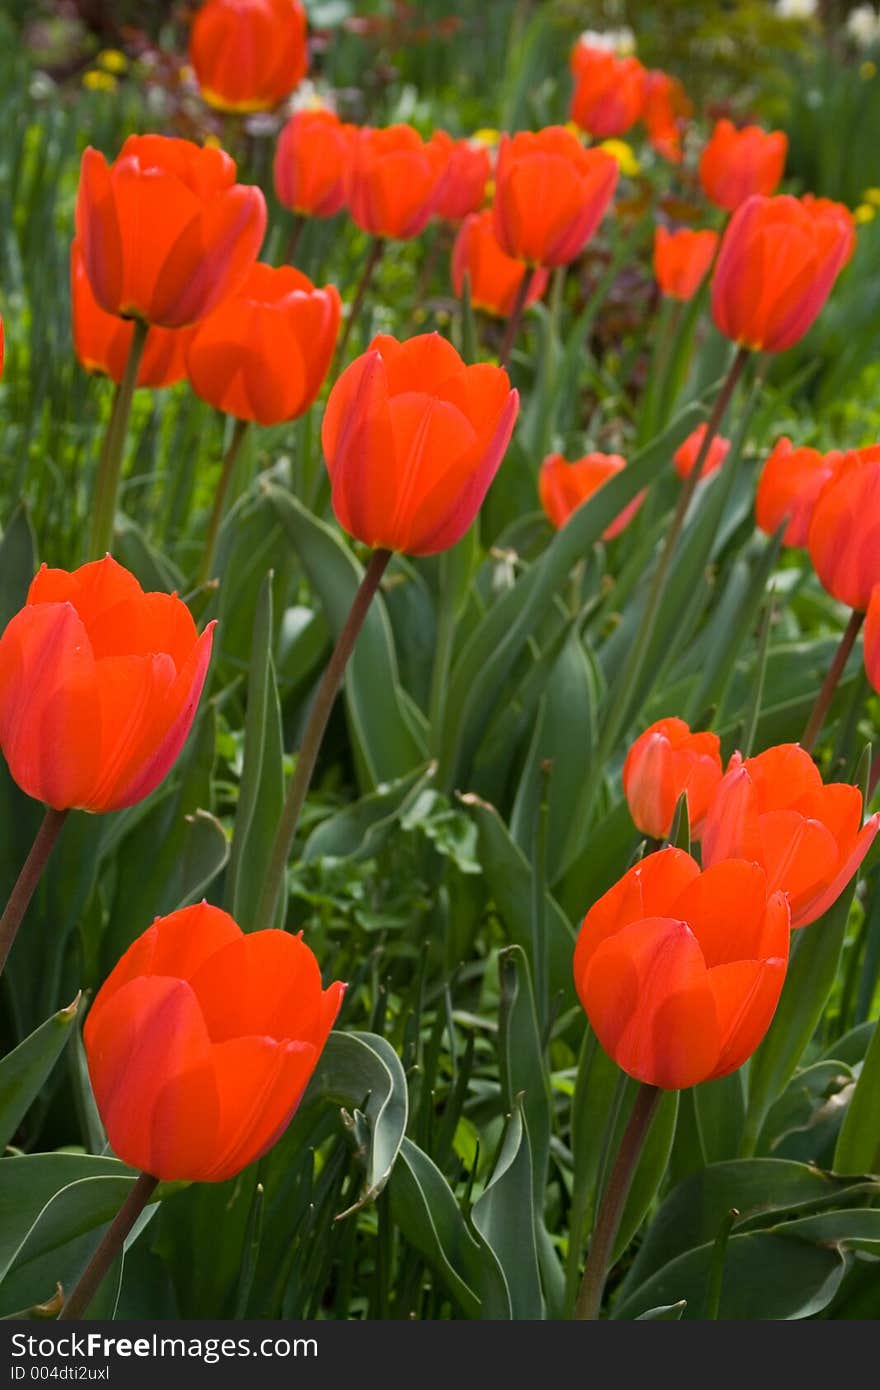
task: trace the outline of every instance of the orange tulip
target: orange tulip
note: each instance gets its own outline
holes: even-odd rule
[[[291,211],[310,217],[331,217],[343,208],[353,138],[355,127],[341,122],[333,111],[323,108],[299,110],[292,115],[280,133],[273,164],[274,186],[279,202]]]
[[[445,166],[445,155],[440,146],[432,141],[425,142],[414,128],[404,123],[381,129],[366,127],[356,131],[352,138],[347,190],[347,199],[351,216],[358,226],[373,236],[395,239],[410,239],[420,234],[435,211],[439,185]]]
[[[687,119],[692,113],[692,106],[681,83],[662,70],[647,71],[645,82],[645,99],[643,115],[651,145],[664,159],[677,164],[682,160],[682,129]]]
[[[518,396],[503,369],[485,364],[466,366],[450,343],[434,333],[399,342],[389,335],[376,335],[368,350],[344,371],[330,393],[323,421],[322,442],[332,486],[332,504],[339,524],[366,545],[417,555],[433,554],[454,545],[474,520],[511,438],[518,407]]]
[[[493,205],[495,235],[506,254],[530,264],[552,267],[569,263],[581,252],[610,204],[618,179],[618,162],[601,148],[587,150],[571,132],[559,126],[502,137],[496,168],[496,186]]]
[[[96,302],[86,274],[78,241],[74,240],[71,246],[71,295],[73,340],[77,358],[86,371],[105,374],[118,385],[121,381],[128,358],[134,331],[134,323],[104,311]],[[189,330],[150,327],[136,382],[136,386],[158,388],[172,385],[186,377],[184,350]]]
[[[539,495],[542,506],[551,523],[558,529],[564,525],[575,510],[585,503],[612,477],[621,471],[626,465],[624,457],[593,452],[569,464],[560,454],[549,454],[543,461],[539,476]],[[616,537],[632,519],[645,497],[642,491],[629,503],[603,533],[602,538],[607,540]]]
[[[211,651],[213,622],[199,637],[187,606],[175,595],[143,592],[136,578],[109,556],[70,572],[42,567],[32,582],[25,607],[13,617],[0,638],[0,743],[12,776],[25,793],[57,810],[76,808],[100,814],[137,803],[153,791],[172,767],[189,733],[206,676]]]
[[[850,451],[837,459],[831,475],[816,499],[809,524],[808,537],[809,553],[818,576],[827,591],[840,601],[859,611],[867,610],[872,591],[880,579],[880,444],[863,449]]]
[[[735,752],[711,802],[703,824],[702,851],[704,865],[713,865],[738,856],[762,865],[771,891],[784,891],[790,902],[793,929],[813,923],[831,907],[857,871],[880,826],[880,812],[862,825],[862,796],[857,787],[838,783],[823,785],[821,775],[809,754],[797,744],[784,744],[747,759]]]
[[[189,57],[204,100],[213,107],[222,111],[244,113],[268,110],[275,107],[297,87],[307,71],[306,12],[299,0],[208,0],[197,12],[190,34]]]
[[[482,208],[491,171],[491,161],[488,148],[482,143],[463,139],[454,141],[445,131],[439,130],[432,137],[432,142],[440,149],[445,165],[438,183],[434,215],[445,221],[457,224],[470,214]]]
[[[155,135],[128,137],[117,160],[109,167],[103,155],[89,146],[83,154],[76,208],[76,228],[88,280],[99,306],[107,312],[176,329],[202,318],[241,285],[257,256],[266,226],[266,204],[259,188],[235,184],[235,163],[220,149],[202,148],[186,140]]]
[[[752,196],[735,211],[724,235],[712,282],[712,311],[717,328],[737,343],[754,351],[780,352],[792,346],[806,333],[826,302],[838,274],[850,258],[854,244],[854,225],[850,212],[841,204],[808,196],[800,199],[784,195],[775,197]]]
[[[341,1006],[345,986],[337,981],[323,991],[317,960],[302,938],[276,929],[244,934],[227,913],[204,902],[160,918],[132,943],[100,989],[86,1019],[83,1035],[94,1097],[112,1149],[126,1163],[165,1181],[225,1181],[267,1151],[283,1134],[297,1108]]]
[[[711,230],[695,231],[683,228],[672,233],[662,225],[655,228],[653,261],[655,276],[661,291],[666,296],[683,301],[690,300],[698,290],[713,260],[718,242],[718,234]]]
[[[276,268],[257,262],[242,288],[193,329],[186,353],[186,367],[192,387],[199,396],[218,409],[238,418],[268,426],[299,417],[311,406],[330,367],[341,316],[341,298],[333,285],[317,290],[304,274],[288,266]]]
[[[873,590],[868,606],[864,632],[864,661],[866,673],[875,691],[880,692],[880,583]]]
[[[679,797],[686,792],[691,838],[698,839],[705,814],[711,797],[722,777],[719,737],[711,732],[692,733],[685,720],[673,717],[659,720],[646,729],[630,747],[622,771],[623,788],[633,822],[643,834],[662,840],[669,835]]]
[[[707,426],[704,422],[695,428],[673,454],[673,464],[679,477],[683,480],[689,476],[695,466],[705,438]],[[701,469],[701,478],[705,479],[721,467],[730,449],[731,441],[723,436],[716,434],[710,442],[708,453]]]
[[[630,129],[641,116],[645,105],[647,72],[635,57],[618,58],[612,51],[595,47],[579,40],[572,50],[570,66],[575,79],[575,87],[570,106],[570,118],[585,132],[600,139],[620,136]]]
[[[492,210],[466,216],[456,236],[452,252],[451,275],[454,291],[459,298],[463,295],[465,273],[469,278],[470,295],[472,304],[497,317],[506,318],[512,313],[523,276],[528,270],[524,263],[509,256],[502,250],[495,236]],[[531,274],[531,281],[525,304],[529,305],[542,297],[548,282],[548,272],[538,267]]]
[[[792,547],[806,547],[810,523],[816,500],[842,457],[840,450],[823,454],[815,448],[803,446],[795,448],[789,438],[781,437],[764,463],[756,493],[756,518],[759,529],[772,536],[785,519],[787,523],[782,544]]]
[[[782,131],[767,132],[755,125],[737,129],[729,119],[722,119],[717,122],[711,137],[702,153],[699,165],[699,176],[704,191],[709,199],[724,210],[733,211],[752,196],[757,194],[768,196],[774,193],[782,178],[787,152],[787,137]]]
[[[688,853],[669,847],[639,861],[588,911],[579,933],[573,962],[577,992],[601,1045],[625,1072],[643,1082],[674,1091],[734,1072],[751,1055],[765,1035],[778,1003],[787,965],[790,931],[789,905],[783,892],[769,892],[762,867],[736,858],[702,871]]]

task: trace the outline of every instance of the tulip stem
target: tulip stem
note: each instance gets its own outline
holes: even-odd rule
[[[24,916],[68,814],[67,810],[47,809],[39,829],[0,919],[0,975],[4,968],[19,927]]]
[[[353,302],[337,347],[334,367],[334,371],[338,369],[344,358],[345,352],[353,330],[359,319],[365,298],[370,286],[376,269],[383,253],[383,241],[376,236],[373,241],[358,284]]]
[[[274,923],[299,820],[330,714],[347,665],[369,608],[391,556],[390,550],[376,549],[372,555],[318,687],[299,750],[294,774],[289,786],[271,850],[269,863],[256,915],[256,925],[270,927]]]
[[[286,245],[282,264],[293,264],[294,258],[305,224],[306,219],[303,215],[298,213],[293,216],[292,227]]]
[[[575,1307],[575,1318],[581,1320],[595,1320],[599,1317],[606,1278],[625,1206],[642,1149],[659,1102],[664,1093],[659,1087],[641,1084],[597,1215],[581,1285]]]
[[[148,333],[148,323],[136,318],[133,334],[124,372],[116,391],[110,417],[104,439],[98,469],[93,506],[88,555],[90,560],[101,559],[112,545],[118,491],[125,444],[133,396]]]
[[[532,276],[530,266],[525,266],[507,324],[500,352],[499,361],[501,367],[508,371],[514,346],[519,333]]]
[[[853,610],[846,628],[811,712],[801,742],[805,751],[812,752],[823,726],[830,704],[855,643],[865,617],[864,612]]]
[[[138,1218],[148,1203],[158,1183],[158,1178],[142,1172],[137,1179],[94,1253],[86,1268],[61,1309],[57,1320],[78,1320],[85,1313]]]
[[[248,430],[249,422],[241,419],[235,419],[230,441],[223,458],[221,472],[215,493],[214,501],[206,535],[204,548],[196,580],[196,589],[204,586],[210,578],[218,538],[226,507],[226,501],[234,470],[243,442]]]

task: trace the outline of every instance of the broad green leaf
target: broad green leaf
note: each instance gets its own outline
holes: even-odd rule
[[[638,1315],[637,1320],[680,1320],[687,1305],[685,1299],[679,1302],[650,1309]]]
[[[662,1097],[647,1134],[624,1209],[615,1246],[614,1260],[622,1255],[639,1229],[666,1173],[675,1133],[679,1096],[677,1092],[667,1092]]]
[[[320,822],[308,837],[302,853],[302,862],[310,862],[323,857],[343,857],[358,860],[372,857],[383,847],[399,825],[400,819],[433,779],[437,765],[431,763],[417,768],[406,776],[389,784],[381,784],[377,790],[362,797]]]
[[[4,630],[11,618],[24,606],[30,584],[36,569],[36,543],[28,511],[24,504],[19,504],[10,517],[0,540],[0,633]]]
[[[420,1252],[445,1284],[450,1294],[466,1317],[480,1317],[480,1299],[476,1291],[481,1281],[481,1250],[468,1228],[458,1204],[446,1180],[431,1158],[408,1139],[404,1137],[389,1186],[394,1221],[408,1243]]]
[[[705,1162],[711,1164],[735,1158],[738,1153],[745,1113],[744,1089],[742,1072],[738,1070],[726,1076],[694,1087],[692,1093],[698,1130]]]
[[[880,1026],[875,1028],[839,1134],[833,1158],[833,1170],[840,1174],[880,1173]]]
[[[867,1253],[880,1256],[880,1211],[876,1207],[826,1211],[798,1219],[778,1228],[787,1234],[823,1245],[832,1245],[840,1249],[861,1250]]]
[[[80,996],[78,995],[68,1007],[57,1012],[0,1061],[0,1153],[13,1138],[20,1123],[51,1073],[58,1058],[70,1038],[77,1014]]]
[[[483,1318],[491,1320],[542,1319],[544,1310],[534,1220],[535,1197],[529,1139],[521,1104],[519,1102],[509,1116],[501,1146],[490,1180],[473,1206],[471,1215],[473,1226],[482,1243],[485,1257],[483,1284],[480,1290]]]
[[[513,1110],[518,1096],[522,1096],[522,1106],[528,1128],[535,1189],[540,1204],[546,1189],[551,1129],[550,1091],[527,957],[521,947],[513,945],[502,949],[498,956],[501,994],[499,1024],[499,1046],[502,1092],[505,1109]]]

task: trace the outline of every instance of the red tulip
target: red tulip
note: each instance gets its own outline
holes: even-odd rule
[[[835,598],[857,610],[866,611],[874,587],[880,580],[880,444],[867,448],[848,452],[836,461],[831,475],[816,499],[809,524],[808,537],[809,553],[820,581]]]
[[[867,675],[875,691],[880,692],[880,583],[873,590],[868,606],[864,632],[864,662]]]
[[[651,146],[666,160],[678,164],[682,159],[681,139],[683,126],[692,112],[692,106],[681,83],[663,71],[653,70],[646,74],[643,118],[646,125]]]
[[[470,214],[482,209],[491,172],[491,162],[488,148],[483,143],[466,140],[453,140],[445,131],[438,130],[431,139],[441,152],[445,166],[439,180],[436,194],[435,215],[445,221],[457,224]]]
[[[788,903],[783,892],[769,892],[765,873],[758,864],[735,858],[701,872],[695,861],[681,850],[669,848],[644,857],[587,912],[577,940],[573,967],[577,992],[601,1045],[623,1070],[640,1081],[667,1089],[682,1089],[733,1072],[755,1051],[772,1020],[785,976],[790,936]]]
[[[748,199],[734,212],[723,238],[712,284],[712,311],[717,328],[728,337],[751,350],[777,352],[789,348],[807,332],[825,304],[837,275],[850,258],[854,244],[854,225],[850,212],[841,204],[808,196],[800,199],[785,195],[772,198],[757,196]]]
[[[855,786],[837,783],[825,785],[810,755],[797,744],[784,744],[747,759],[735,752],[711,802],[703,825],[702,852],[704,865],[718,865],[720,861],[742,857],[762,865],[771,891],[781,890],[789,897],[793,929],[813,923],[831,907],[858,870],[880,826],[880,812],[862,825],[862,794]]]
[[[86,371],[105,374],[118,385],[122,381],[134,331],[133,322],[105,312],[96,302],[86,275],[78,240],[74,240],[71,246],[71,295],[73,340],[77,358]],[[184,350],[189,333],[187,329],[165,329],[153,326],[149,329],[137,377],[137,386],[158,388],[172,385],[186,377]]]
[[[696,231],[685,229],[671,232],[661,225],[655,229],[654,246],[654,272],[661,292],[666,296],[683,301],[690,300],[698,290],[714,258],[718,242],[718,234],[711,230]]]
[[[732,212],[755,194],[768,196],[774,193],[782,178],[787,152],[787,137],[782,131],[767,132],[754,125],[738,129],[727,118],[718,121],[700,159],[699,174],[702,186],[709,199],[721,208]]]
[[[424,141],[414,128],[405,124],[397,124],[383,129],[363,128],[355,132],[352,141],[347,193],[350,215],[358,226],[374,236],[395,239],[410,239],[420,234],[435,211],[439,184],[444,170],[445,156],[438,143]]]
[[[280,133],[273,164],[274,186],[279,202],[291,211],[306,216],[323,218],[333,216],[343,208],[355,126],[342,123],[334,112],[325,108],[299,110],[292,115]]]
[[[618,58],[612,51],[593,47],[588,43],[579,40],[572,50],[570,65],[576,82],[570,108],[571,119],[585,132],[600,139],[620,136],[630,129],[641,116],[645,105],[647,72],[635,57]]]
[[[86,1019],[83,1036],[94,1097],[112,1149],[126,1163],[165,1181],[225,1181],[267,1151],[282,1135],[297,1108],[338,1013],[345,987],[338,981],[323,991],[317,960],[302,938],[276,929],[244,934],[227,913],[204,902],[159,919],[132,943],[100,989]]]
[[[817,449],[804,446],[795,448],[789,438],[781,437],[763,466],[756,493],[756,518],[759,529],[772,536],[786,518],[788,523],[783,536],[783,544],[792,547],[807,546],[809,527],[816,501],[843,455],[838,450],[823,454]]]
[[[266,426],[297,418],[311,406],[329,369],[339,328],[342,302],[334,286],[317,290],[303,274],[289,266],[276,268],[257,262],[242,288],[193,329],[187,350],[186,365],[192,387],[200,397],[227,414]]]
[[[593,452],[569,464],[560,454],[551,454],[544,459],[539,476],[539,495],[542,506],[551,523],[558,529],[565,524],[573,512],[586,502],[612,477],[621,471],[626,465],[625,459],[619,455],[609,455]],[[632,500],[602,534],[604,540],[615,538],[632,519],[645,497],[643,491]]]
[[[190,34],[189,57],[204,100],[218,110],[243,113],[267,110],[275,107],[297,87],[307,70],[306,12],[299,0],[208,0],[197,12]]]
[[[511,316],[524,273],[530,273],[524,263],[509,256],[502,250],[495,236],[492,211],[488,209],[466,217],[457,234],[452,251],[451,274],[454,291],[459,298],[463,295],[465,273],[469,278],[470,295],[472,304],[497,317],[506,318]],[[531,272],[531,281],[525,304],[530,305],[542,296],[548,283],[548,272],[538,268]]]
[[[377,335],[366,352],[345,370],[330,393],[323,421],[322,442],[332,486],[332,506],[342,528],[367,545],[417,555],[434,554],[455,544],[474,520],[511,438],[519,402],[504,369],[485,364],[466,366],[450,343],[434,333],[399,342],[389,335]]]
[[[32,582],[25,607],[12,618],[0,639],[0,744],[14,779],[26,794],[58,810],[74,808],[101,813],[132,805],[147,796],[169,772],[187,738],[204,684],[211,652],[213,622],[199,637],[187,606],[175,595],[143,592],[137,579],[109,556],[70,572],[42,567]]]
[[[583,249],[610,204],[618,178],[617,160],[600,148],[586,150],[574,135],[563,127],[548,127],[536,133],[524,132],[502,137],[496,168],[496,186],[493,207],[495,235],[505,253],[530,264],[551,267],[571,262]]]
[[[704,422],[695,428],[673,454],[673,463],[678,476],[683,480],[689,476],[695,466],[705,438],[707,426]],[[731,441],[723,436],[716,434],[711,440],[707,456],[701,468],[701,478],[705,479],[721,467],[730,449]]]
[[[645,730],[630,747],[622,771],[623,788],[633,822],[643,834],[662,840],[669,835],[679,797],[686,792],[691,838],[698,839],[708,804],[722,776],[719,737],[711,732],[692,733],[686,721],[673,717],[658,721]]]
[[[76,228],[88,280],[99,306],[107,312],[176,329],[202,318],[242,284],[259,251],[266,225],[266,205],[260,189],[235,184],[235,163],[220,149],[202,148],[186,140],[154,135],[128,137],[117,160],[109,167],[103,155],[90,147],[84,151],[76,209]]]

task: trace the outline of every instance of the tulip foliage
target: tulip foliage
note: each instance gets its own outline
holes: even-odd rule
[[[47,87],[16,30],[0,51],[11,178],[0,192],[0,755],[0,1317],[257,1319],[876,1318],[876,1253],[880,1232],[880,413],[876,408],[876,199],[855,209],[779,107],[786,84],[716,93],[663,48],[662,27],[579,35],[555,6],[513,15],[504,44],[473,5],[374,7],[340,21],[296,0],[206,0],[150,46],[126,29],[127,51]],[[123,1258],[101,1255],[115,1209],[136,1201]]]

